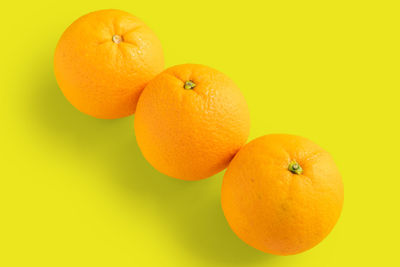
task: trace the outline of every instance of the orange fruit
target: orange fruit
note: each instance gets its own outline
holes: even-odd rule
[[[278,134],[272,134],[256,139],[247,144],[239,151],[230,164],[224,176],[221,199],[223,211],[230,226],[237,235],[246,243],[264,252],[279,255],[286,255],[300,253],[313,247],[325,238],[337,222],[342,209],[344,194],[342,180],[338,170],[331,156],[320,147],[307,139],[298,136]]]
[[[139,95],[149,80],[162,71],[164,64],[162,48],[159,40],[150,28],[137,18],[129,13],[118,10],[101,10],[84,15],[71,24],[62,35],[57,45],[54,60],[55,75],[60,88],[67,99],[80,111],[98,118],[112,119],[127,116],[134,113]]]
[[[243,95],[233,81],[221,72],[206,66],[193,64],[185,64],[172,67],[159,74],[147,85],[139,99],[135,116],[135,131],[138,144],[144,156],[157,170],[171,177],[187,180],[197,180],[208,177],[224,169],[239,149],[245,144],[249,133],[250,123],[248,107]]]

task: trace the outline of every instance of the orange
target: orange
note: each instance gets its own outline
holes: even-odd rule
[[[187,180],[197,180],[208,177],[224,169],[236,153],[245,143],[248,137],[250,125],[249,111],[244,97],[233,81],[224,74],[207,66],[192,64],[185,64],[169,68],[160,74],[147,85],[139,99],[135,116],[135,131],[138,144],[144,156],[157,170],[171,177]]]
[[[278,255],[286,255],[300,253],[313,247],[325,238],[337,222],[342,209],[344,195],[342,180],[338,170],[331,156],[320,147],[307,139],[298,136],[278,134],[272,134],[256,139],[247,144],[239,151],[230,164],[224,176],[222,188],[222,207],[226,218],[233,231],[246,243],[262,251]]]
[[[152,30],[140,20],[127,12],[116,10],[101,10],[84,15],[71,24],[62,35],[56,48],[54,60],[55,75],[60,88],[67,99],[80,111],[98,118],[112,119],[127,116],[134,113],[139,95],[149,80],[162,71],[164,64],[163,54],[160,42]]]

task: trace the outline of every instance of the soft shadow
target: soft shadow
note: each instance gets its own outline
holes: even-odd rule
[[[249,246],[240,240],[231,230],[224,217],[220,203],[220,189],[222,174],[217,175],[209,179],[193,182],[174,179],[159,173],[143,158],[134,138],[130,137],[115,152],[119,154],[114,156],[114,163],[107,164],[110,169],[110,176],[114,177],[126,193],[135,196],[142,195],[146,197],[150,197],[157,202],[157,212],[163,220],[163,224],[167,230],[172,232],[181,244],[181,248],[184,253],[191,253],[194,257],[213,265],[224,264],[231,266],[244,266],[259,261],[268,262],[276,256],[263,253]],[[133,173],[140,173],[140,179],[135,178]]]
[[[218,266],[218,264],[227,264],[231,266],[244,266],[258,261],[269,262],[274,256],[260,252],[243,243],[230,229],[223,215],[220,203],[220,188],[222,173],[213,178],[195,182],[190,182],[174,179],[161,174],[151,167],[143,157],[136,143],[133,126],[133,116],[127,118],[115,120],[102,120],[90,117],[77,111],[64,97],[59,89],[55,80],[50,60],[46,59],[38,63],[39,66],[46,66],[35,79],[33,101],[29,107],[31,114],[32,124],[48,146],[60,146],[60,149],[69,149],[98,161],[98,165],[109,177],[119,190],[125,191],[128,196],[143,197],[143,204],[149,196],[157,203],[156,207],[163,221],[166,231],[172,231],[176,238],[182,246],[182,251],[193,254],[194,257]]]
[[[40,64],[47,67],[39,71],[39,75],[35,79],[40,81],[36,86],[35,90],[30,98],[34,101],[29,107],[29,111],[31,119],[31,124],[45,137],[64,144],[63,147],[68,147],[82,151],[87,151],[84,149],[98,144],[101,139],[112,137],[108,135],[113,135],[117,134],[116,128],[128,123],[133,123],[133,118],[131,117],[115,120],[102,120],[91,117],[80,112],[69,103],[63,95],[56,82],[53,72],[52,64],[51,66],[47,60],[46,64]]]
[[[235,266],[247,266],[253,263],[260,262],[267,263],[277,259],[277,257],[259,251],[249,246],[239,239],[231,230],[223,214],[220,202],[220,191],[223,173],[202,181],[184,181],[171,178],[158,172],[144,159],[136,142],[133,132],[133,125],[129,125],[125,130],[121,129],[119,148],[115,148],[111,154],[110,160],[107,164],[109,175],[127,195],[136,196],[142,196],[144,202],[149,198],[155,201],[157,210],[166,231],[172,232],[181,245],[182,252],[192,254],[193,258],[206,262],[208,266],[218,266],[222,265]]]

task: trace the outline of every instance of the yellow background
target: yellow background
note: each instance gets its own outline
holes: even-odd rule
[[[191,1],[9,1],[2,4],[1,24],[0,105],[1,122],[0,215],[0,266],[306,266],[393,266],[399,263],[399,204],[400,172],[399,117],[400,25],[398,1],[219,1],[213,0]],[[224,219],[219,200],[222,173],[200,182],[188,182],[172,179],[157,172],[143,158],[135,142],[132,117],[116,120],[99,120],[80,113],[65,100],[55,81],[52,63],[55,44],[65,28],[78,17],[91,11],[106,8],[118,8],[132,13],[144,20],[159,36],[165,49],[166,66],[189,62],[206,64],[226,73],[241,87],[250,107],[252,123],[250,140],[267,133],[292,133],[310,138],[332,153],[342,173],[345,185],[345,206],[339,222],[328,238],[315,248],[300,255],[284,257],[268,255],[249,247],[235,236]]]

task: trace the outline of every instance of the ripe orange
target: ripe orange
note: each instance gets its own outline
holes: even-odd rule
[[[161,73],[147,85],[139,99],[135,116],[135,131],[138,144],[145,158],[159,171],[172,177],[187,180],[196,180],[208,177],[224,169],[236,153],[245,143],[248,137],[250,125],[249,112],[244,97],[234,82],[221,72],[206,66],[191,64],[185,64],[172,67]]]
[[[71,24],[61,36],[55,51],[54,64],[56,79],[65,97],[79,110],[94,117],[110,119],[127,116],[134,113],[139,95],[149,80],[162,71],[164,64],[163,54],[160,42],[152,30],[140,20],[132,15],[123,11],[115,10],[101,10],[84,15]]]
[[[335,225],[341,212],[343,201],[343,186],[340,174],[331,156],[316,144],[304,138],[291,135],[280,135],[276,134],[261,137],[250,142],[240,150],[230,164],[224,176],[222,188],[222,207],[227,220],[234,232],[244,241],[250,245],[264,252],[280,255],[296,254],[312,248],[325,238]]]

